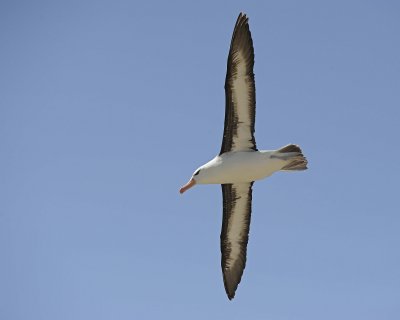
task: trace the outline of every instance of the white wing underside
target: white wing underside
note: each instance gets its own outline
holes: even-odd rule
[[[230,49],[227,64],[227,72],[225,82],[225,87],[226,101],[224,131],[223,140],[220,154],[227,152],[257,150],[254,136],[255,126],[255,85],[253,69],[254,65],[254,52],[252,39],[248,24],[248,18],[242,14],[238,17],[232,37]]]
[[[221,263],[224,279],[225,288],[229,298],[233,298],[237,287],[241,279],[246,263],[247,246],[251,216],[252,183],[241,183],[239,184],[230,184],[222,185],[224,207],[223,220],[223,224],[221,232],[221,247],[222,259]]]
[[[244,151],[254,149],[252,129],[252,120],[250,115],[251,105],[252,102],[249,96],[249,88],[252,84],[253,80],[249,74],[253,70],[248,70],[243,55],[239,51],[234,58],[237,62],[237,74],[233,77],[232,86],[232,95],[234,108],[238,118],[237,125],[237,134],[233,136],[233,142],[232,151]]]

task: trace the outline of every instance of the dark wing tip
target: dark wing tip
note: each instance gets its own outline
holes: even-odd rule
[[[246,30],[249,30],[249,26],[248,22],[249,18],[245,14],[241,12],[238,17],[235,25],[233,34],[232,38],[233,40],[234,36],[238,31],[239,30],[243,28]]]
[[[239,285],[232,286],[232,284],[229,284],[224,275],[224,285],[227,296],[229,300],[231,300],[235,297],[235,293],[238,286]]]
[[[231,300],[235,297],[235,293],[241,281],[241,280],[245,266],[245,261],[244,259],[244,263],[241,263],[232,269],[224,269],[223,272],[223,279],[225,290],[229,300]]]
[[[233,58],[234,52],[239,50],[242,51],[248,64],[248,68],[253,75],[254,57],[254,53],[253,42],[248,21],[248,17],[244,14],[240,13],[236,22],[232,36],[229,53],[228,59],[227,72],[227,79],[230,72],[230,66],[232,69],[232,64],[234,64]]]
[[[240,12],[238,17],[237,20],[236,25],[246,23],[248,21],[248,17],[247,17],[246,13],[242,12]]]
[[[223,277],[225,290],[229,300],[231,300],[235,297],[235,293],[241,281],[241,280],[246,263],[246,253],[244,253],[244,254],[232,267],[228,268],[223,268]],[[246,248],[245,251],[247,251]],[[247,241],[246,244],[247,246]]]

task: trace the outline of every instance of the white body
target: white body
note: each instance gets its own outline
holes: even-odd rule
[[[193,176],[194,180],[199,184],[217,184],[246,183],[262,179],[271,175],[275,172],[281,170],[283,166],[287,163],[286,160],[278,158],[276,151],[264,150],[266,151],[248,151],[228,152],[218,156],[199,168],[200,170],[199,174]]]

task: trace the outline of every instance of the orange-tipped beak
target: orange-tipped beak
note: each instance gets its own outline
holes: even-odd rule
[[[179,191],[181,195],[182,194],[186,191],[192,187],[196,184],[195,180],[193,178],[189,180],[189,182],[182,187],[181,188]]]

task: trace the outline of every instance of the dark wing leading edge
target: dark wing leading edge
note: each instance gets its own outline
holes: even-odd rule
[[[232,151],[242,151],[257,150],[254,136],[255,126],[255,83],[253,70],[254,62],[254,53],[253,44],[247,18],[245,14],[240,13],[233,32],[227,65],[227,71],[225,83],[226,104],[224,130],[223,140],[220,154]]]
[[[221,264],[225,289],[229,299],[233,299],[237,288],[242,276],[246,263],[246,258],[248,238],[251,217],[252,195],[252,188],[253,182],[249,183],[231,184],[222,184],[223,202],[223,221],[220,239],[221,243]]]

